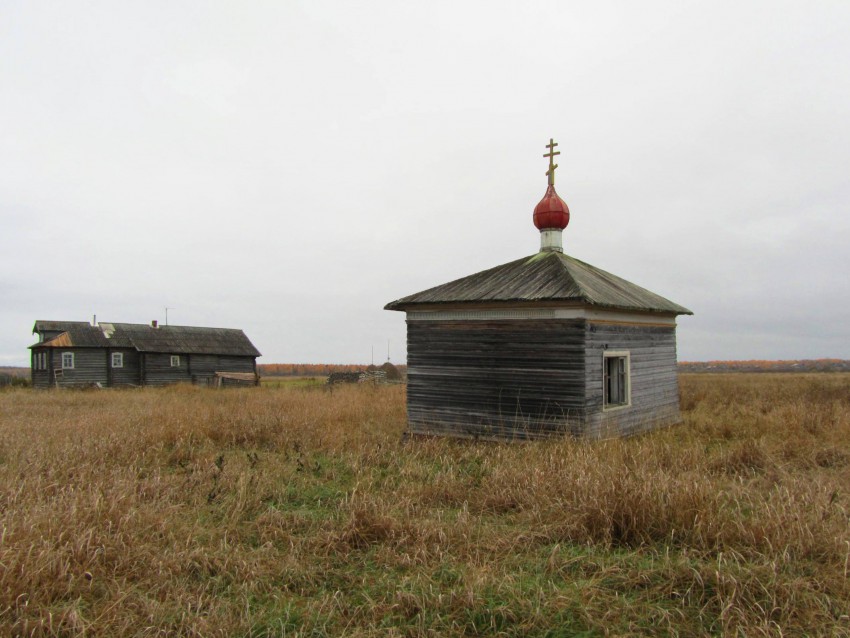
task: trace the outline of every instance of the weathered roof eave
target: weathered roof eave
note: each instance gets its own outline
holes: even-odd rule
[[[499,304],[519,304],[524,307],[548,305],[578,304],[602,309],[682,315],[694,314],[690,310],[672,301],[613,274],[562,253],[541,252],[517,260],[400,298],[387,304],[384,309],[403,311],[430,306],[445,308],[449,304],[468,307],[478,303],[493,307]]]
[[[444,302],[392,302],[384,306],[384,310],[407,312],[411,311],[448,310],[510,309],[517,308],[588,308],[671,316],[690,315],[694,313],[683,306],[681,311],[675,311],[670,309],[637,307],[632,306],[597,303],[584,299],[563,299],[531,300],[524,299],[460,301]]]
[[[262,355],[241,329],[178,326],[154,328],[145,324],[102,323],[97,327],[84,322],[64,322],[74,328],[32,345],[27,348],[72,348],[134,350],[140,353],[161,354],[187,354],[250,357],[256,358]],[[101,328],[105,326],[109,326],[108,334]],[[62,322],[49,322],[57,325]]]

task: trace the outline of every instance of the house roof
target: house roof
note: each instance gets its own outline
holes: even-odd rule
[[[178,326],[161,326],[154,328],[145,324],[117,324],[112,324],[115,328],[115,334],[130,340],[138,351],[145,352],[166,352],[178,354],[185,353],[254,356],[260,356],[260,352],[253,345],[242,330],[236,329]]]
[[[236,329],[178,326],[160,326],[155,328],[146,324],[110,323],[102,322],[95,327],[85,322],[36,322],[36,328],[41,323],[59,324],[64,323],[67,328],[62,334],[29,347],[63,347],[128,348],[143,352],[154,352],[178,354],[207,354],[260,357],[260,353],[247,337],[242,330]]]
[[[384,307],[389,310],[406,310],[429,305],[470,304],[505,302],[516,303],[555,302],[579,303],[599,307],[622,310],[667,313],[676,315],[693,314],[690,310],[635,284],[562,253],[554,251],[546,251],[507,263],[391,302]]]
[[[37,320],[33,327],[32,333],[51,332],[57,331],[59,332],[63,332],[76,327],[90,326],[89,322],[69,321]]]

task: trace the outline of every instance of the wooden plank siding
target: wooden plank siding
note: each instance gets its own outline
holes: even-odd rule
[[[585,363],[587,374],[586,397],[588,412],[583,434],[593,438],[628,435],[654,428],[681,422],[676,364],[676,342],[675,327],[620,325],[588,322],[586,334]],[[629,406],[603,409],[603,356],[605,351],[628,351],[630,360],[631,402]]]
[[[191,382],[191,375],[189,371],[189,356],[185,355],[180,355],[179,366],[171,366],[171,354],[155,353],[144,353],[144,362],[143,385],[162,385],[181,382]]]
[[[211,385],[215,377],[215,373],[218,369],[219,359],[217,355],[198,354],[188,355],[188,360],[189,372],[193,383],[205,385]]]
[[[57,385],[64,387],[81,387],[99,384],[103,386],[107,386],[106,354],[103,350],[83,348],[50,348],[52,369],[63,371],[58,380]],[[74,353],[74,368],[62,368],[62,355],[69,352]]]
[[[408,416],[410,431],[419,434],[447,434],[455,436],[531,438],[574,430],[584,417],[585,320],[416,321],[408,319]]]
[[[180,355],[180,366],[171,367],[171,354],[153,353],[140,353],[132,349],[66,348],[32,349],[31,360],[31,380],[34,388],[90,386],[99,383],[105,387],[137,386],[142,385],[162,385],[181,382],[190,382],[205,385],[215,385],[216,372],[256,373],[256,364],[253,357],[206,355]],[[75,367],[71,369],[62,370],[62,357],[64,352],[73,352],[75,356]],[[37,369],[35,363],[37,355],[43,352],[48,355],[48,369]],[[112,355],[115,351],[123,354],[123,366],[119,368],[112,367]],[[63,371],[59,377],[54,377],[54,369]]]
[[[171,366],[171,354],[153,353],[144,353],[145,362],[143,374],[144,385],[161,385],[182,382],[190,382],[203,385],[213,385],[216,372],[242,372],[255,373],[255,358],[246,356],[191,354],[180,354],[180,366]]]
[[[256,373],[256,364],[255,359],[248,357],[231,356],[227,355],[222,355],[218,357],[218,365],[216,371],[225,372],[233,372]]]
[[[189,357],[189,368],[192,381],[197,384],[214,385],[216,381],[216,372],[251,373],[256,373],[256,366],[254,358],[225,355],[204,355],[192,354],[185,356]]]
[[[219,373],[251,373],[256,378],[256,357],[261,355],[244,333],[236,329],[181,326],[159,326],[142,324],[69,322],[37,320],[33,332],[39,334],[40,341],[31,347],[32,378],[34,387],[101,385],[105,387],[120,386],[159,385],[183,382],[190,382],[210,385],[217,384]],[[75,367],[61,371],[62,353],[74,352]],[[113,368],[112,356],[118,352],[122,355],[122,365]],[[42,354],[49,354],[47,369],[40,370],[42,361],[37,357]],[[172,356],[179,356],[179,365],[171,366]]]
[[[140,359],[140,355],[136,350],[120,348],[122,349],[109,349],[107,353],[106,364],[108,368],[110,378],[109,383],[110,386],[137,386],[141,384],[141,378],[139,365]],[[111,361],[113,352],[119,352],[123,354],[123,366],[120,368],[112,368]]]
[[[49,359],[50,349],[45,348],[41,349],[33,349],[31,356],[31,382],[33,387],[42,389],[51,387],[53,374],[51,370],[49,360],[46,369],[37,369],[36,364],[36,358],[43,353],[47,354]]]

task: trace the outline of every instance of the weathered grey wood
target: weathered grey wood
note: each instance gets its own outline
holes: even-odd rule
[[[592,437],[626,435],[680,421],[676,360],[675,327],[606,323],[581,320],[535,320],[465,321],[408,321],[408,420],[411,433],[493,438],[531,438],[568,432]],[[630,364],[631,403],[627,406],[605,409],[603,405],[603,360],[605,351],[628,351]]]
[[[667,327],[621,325],[589,322],[587,326],[585,357],[588,371],[586,389],[588,412],[583,434],[596,438],[618,435],[627,435],[653,428],[680,422],[678,383],[676,368],[676,349],[675,328]],[[602,362],[606,351],[628,351],[630,362],[631,403],[628,407],[619,407],[606,410],[603,406]]]
[[[105,386],[138,385],[160,385],[179,382],[211,383],[218,373],[252,374],[256,380],[256,358],[260,354],[241,330],[171,326],[159,327],[145,325],[104,323],[97,325],[80,322],[37,321],[34,330],[39,333],[40,342],[32,346],[32,378],[34,387],[77,386],[97,384]],[[74,352],[76,367],[60,372],[62,352]],[[36,357],[42,353],[50,355],[46,371],[36,366]],[[112,367],[112,353],[123,354],[123,366]],[[179,356],[179,366],[171,366],[171,356]]]
[[[535,303],[552,301],[575,302],[609,308],[679,314],[691,314],[690,310],[635,284],[560,252],[540,252],[533,255],[474,274],[391,302],[384,307],[391,310],[414,310],[417,306],[452,303],[459,304],[509,302]]]
[[[106,386],[107,380],[106,367],[104,361],[104,352],[100,350],[83,348],[65,348],[61,349],[52,349],[53,366],[55,370],[62,370],[62,375],[58,385],[65,387],[100,385]],[[62,353],[74,353],[74,368],[62,368]]]
[[[412,433],[524,438],[567,432],[594,437],[624,435],[680,421],[676,364],[675,317],[692,311],[641,287],[558,251],[545,251],[392,301],[384,308],[408,312],[408,422]],[[618,351],[629,360],[629,372],[617,387],[630,389],[627,405],[604,406],[604,354]]]
[[[37,368],[36,359],[43,354],[49,355],[49,348],[40,348],[38,349],[33,349],[31,355],[31,383],[33,387],[42,389],[51,387],[52,373],[50,369],[50,362],[48,356],[47,365],[44,369]]]
[[[229,356],[224,355],[218,357],[218,362],[216,371],[221,372],[256,372],[255,365],[255,359],[246,357]]]
[[[131,386],[140,385],[140,354],[134,350],[130,349],[115,349],[111,352],[121,352],[123,355],[123,368],[111,368],[111,380],[110,385],[117,386]],[[107,361],[107,365],[111,366],[111,354]]]
[[[511,436],[526,438],[571,430],[584,413],[584,320],[546,320],[530,322],[519,320],[465,322],[461,321],[430,322],[410,320],[408,324],[408,415],[411,432],[425,434],[448,433],[474,437]]]
[[[189,373],[188,362],[186,355],[180,356],[180,366],[171,366],[171,354],[155,353],[146,353],[145,385],[162,385],[181,382],[187,382],[191,381],[191,377]]]

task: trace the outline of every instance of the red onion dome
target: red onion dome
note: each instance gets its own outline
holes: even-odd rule
[[[555,190],[554,185],[550,184],[543,198],[537,205],[534,210],[533,219],[535,225],[539,230],[554,229],[558,229],[563,230],[568,225],[570,217],[570,213],[567,205],[558,195]]]

